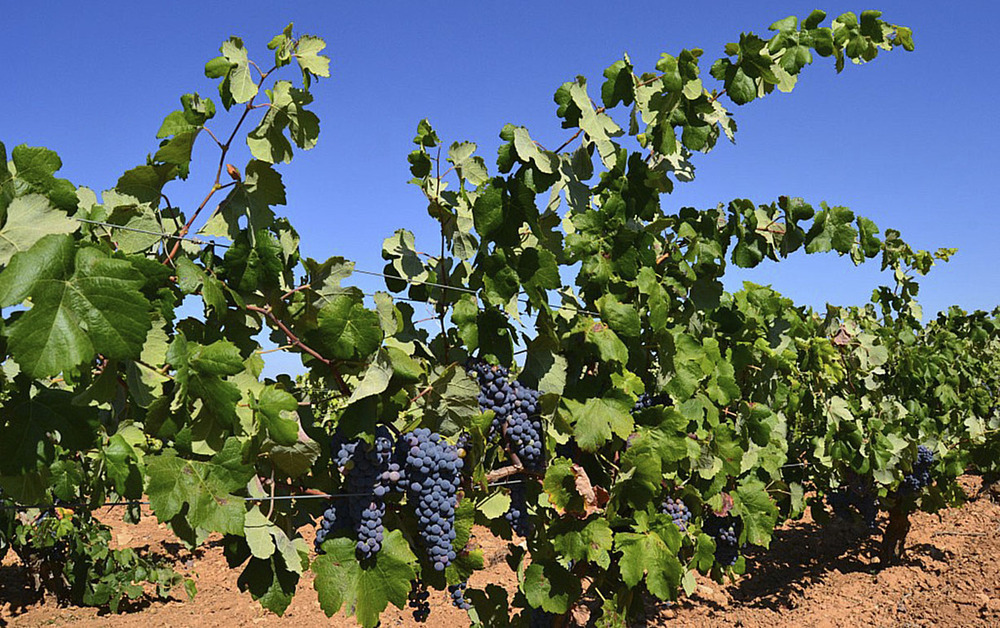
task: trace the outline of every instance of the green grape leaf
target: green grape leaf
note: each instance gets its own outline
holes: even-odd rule
[[[258,399],[251,404],[257,412],[261,423],[265,428],[269,437],[277,443],[283,445],[292,445],[299,441],[299,424],[297,419],[298,403],[295,397],[289,393],[274,386],[266,386],[260,392]]]
[[[18,271],[20,263],[0,274],[0,293],[30,294],[33,306],[7,329],[11,354],[25,372],[35,377],[45,377],[71,371],[100,354],[119,359],[138,358],[150,327],[149,303],[139,290],[144,278],[127,261],[107,258],[94,249],[79,249],[72,264],[68,263],[65,242],[56,245],[50,238],[69,238],[69,236],[51,236],[38,244],[49,258],[40,261],[46,270],[45,274],[32,274],[33,282],[30,286],[14,278],[4,279],[5,274]],[[29,258],[39,258],[28,251]],[[5,286],[16,285],[16,289]]]
[[[224,260],[227,275],[241,292],[265,291],[278,285],[283,267],[281,246],[270,232],[264,229],[259,229],[252,238],[245,231],[227,250]]]
[[[67,216],[65,212],[52,206],[47,198],[39,194],[30,194],[13,199],[7,208],[7,219],[0,231],[0,266],[7,265],[15,253],[27,250],[46,235],[73,233],[79,229],[79,223]]]
[[[281,554],[275,554],[267,559],[251,558],[238,579],[237,583],[241,591],[249,592],[252,598],[260,603],[262,607],[278,615],[282,616],[294,597],[299,578],[299,573],[287,567]]]
[[[826,208],[824,204],[824,209],[817,213],[812,226],[806,235],[806,253],[827,252],[833,250],[843,254],[849,253],[854,245],[857,236],[857,232],[851,223],[855,220],[854,214],[850,209],[843,207]]]
[[[626,303],[621,303],[614,295],[608,294],[598,299],[597,304],[602,318],[618,335],[633,338],[639,336],[641,329],[641,321],[639,315],[634,306]]]
[[[377,553],[373,564],[363,566],[357,561],[355,541],[343,537],[328,539],[324,544],[325,554],[318,556],[310,568],[315,573],[314,588],[318,591],[321,609],[330,618],[344,607],[347,613],[355,615],[359,623],[366,628],[374,628],[379,622],[379,618],[389,602],[402,609],[406,603],[412,580],[416,577],[416,558],[399,530],[391,530],[386,533],[381,551]]]
[[[476,510],[488,519],[492,520],[499,519],[510,509],[511,499],[505,492],[499,490],[484,498],[475,505]]]
[[[446,436],[450,436],[467,429],[474,417],[479,416],[481,412],[478,402],[479,386],[462,368],[456,365],[451,365],[434,373],[434,378],[429,385],[430,390],[421,397],[421,402],[428,425],[432,429]]]
[[[266,454],[275,466],[290,477],[297,478],[309,472],[322,453],[319,443],[300,434],[300,439],[290,446],[277,444],[272,441],[265,441],[261,447],[261,453]]]
[[[366,309],[359,299],[353,295],[341,294],[332,297],[320,310],[317,315],[317,328],[308,334],[309,342],[325,357],[343,360],[362,360],[375,353],[382,341],[382,331],[377,313]]]
[[[767,548],[770,543],[772,532],[778,517],[778,509],[767,493],[765,485],[759,480],[746,477],[735,491],[734,500],[740,505],[746,541],[751,544]]]
[[[352,403],[370,396],[379,395],[387,389],[393,373],[393,365],[388,352],[384,349],[379,349],[358,385],[352,393],[348,402]]]
[[[93,445],[95,436],[98,432],[99,420],[96,406],[77,407],[73,405],[73,395],[67,391],[44,389],[32,398],[18,394],[4,402],[4,437],[0,441],[0,474],[8,477],[46,469],[55,458],[55,446],[71,451],[81,451]]]
[[[581,527],[581,523],[570,519],[561,519],[554,523],[547,532],[547,536],[552,540],[553,547],[560,556],[575,561],[589,561],[605,569],[609,568],[611,559],[609,553],[613,546],[614,536],[607,519],[597,518],[591,520]]]
[[[625,398],[607,397],[588,399],[584,404],[563,400],[567,404],[572,403],[572,415],[575,420],[574,433],[578,445],[585,451],[595,451],[606,443],[615,435],[624,440],[633,432],[634,423],[630,413],[631,405]]]
[[[12,150],[11,157],[16,172],[15,179],[26,184],[30,191],[41,194],[48,198],[54,206],[65,212],[73,213],[77,208],[78,200],[75,186],[67,180],[54,177],[54,173],[62,167],[62,162],[55,152],[45,148],[18,145]]]
[[[236,438],[226,440],[225,447],[208,462],[182,459],[172,452],[146,457],[147,471],[146,491],[152,508],[160,522],[171,521],[180,514],[191,529],[240,535],[244,534],[246,507],[244,500],[233,493],[244,490],[254,472],[253,467],[243,463],[240,443]]]
[[[623,553],[619,563],[624,584],[633,588],[644,578],[651,593],[664,600],[676,599],[684,569],[674,554],[670,552],[665,542],[656,534],[617,533],[615,537],[615,549]]]
[[[303,74],[303,79],[307,87],[310,83],[311,76],[322,77],[330,77],[329,68],[330,61],[329,57],[319,54],[327,45],[321,38],[306,35],[299,38],[295,51],[294,56]]]
[[[579,596],[581,592],[579,579],[574,576],[563,566],[553,560],[538,560],[529,565],[524,574],[521,589],[528,601],[532,606],[552,613],[561,614],[567,613],[571,605]]]
[[[252,155],[257,159],[268,163],[289,162],[292,158],[292,147],[285,134],[301,149],[306,150],[313,148],[316,144],[320,130],[318,116],[304,108],[314,100],[309,92],[294,87],[287,81],[278,81],[272,90],[267,92],[271,100],[271,106],[256,128],[247,135],[247,143]]]
[[[247,102],[254,98],[258,92],[258,86],[253,78],[247,52],[241,39],[237,37],[232,37],[222,44],[220,51],[229,64],[223,82],[218,86],[224,106],[228,109],[234,104],[239,104]],[[206,64],[206,74],[212,73],[217,74],[222,68],[222,63],[217,60],[209,61],[211,68]]]

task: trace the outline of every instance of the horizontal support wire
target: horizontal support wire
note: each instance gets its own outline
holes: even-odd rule
[[[213,246],[223,248],[227,248],[233,245],[216,241],[178,235],[142,229],[111,223],[79,218],[75,218],[79,222],[115,229],[157,236],[163,238],[177,240],[188,241],[201,246]],[[478,291],[462,287],[385,274],[384,273],[359,269],[353,269],[354,273],[402,281],[412,285],[423,285],[478,296]],[[547,303],[548,307],[559,310],[565,310],[600,318],[599,313],[580,308],[570,304],[557,304]],[[422,303],[426,302],[414,299],[392,295],[395,300]],[[519,302],[530,305],[532,303],[527,299],[519,299]],[[367,296],[374,296],[373,294],[363,293]]]
[[[78,218],[74,218],[79,222],[121,230],[157,236],[161,238],[188,241],[201,246],[209,245],[224,248],[228,248],[233,245],[209,240],[203,240],[199,238],[183,236],[161,232],[142,229],[93,220]]]
[[[151,505],[150,501],[136,501],[111,501],[93,506],[81,503],[75,504],[50,504],[32,505],[0,504],[1,511],[53,510],[57,508],[76,509],[87,509],[94,510],[107,507]],[[236,499],[246,502],[259,502],[294,501],[312,499],[330,499],[374,496],[374,491],[365,493],[315,494],[286,495],[257,497],[236,497]],[[488,483],[487,487],[492,487],[523,483],[524,480],[516,479]]]

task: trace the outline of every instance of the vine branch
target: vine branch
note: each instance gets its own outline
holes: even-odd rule
[[[262,307],[254,305],[246,305],[247,310],[257,312],[263,314],[275,324],[286,336],[290,343],[329,367],[334,376],[338,388],[343,395],[348,396],[351,392],[339,371],[335,363],[301,341],[295,333],[282,321],[274,314],[270,307]]]

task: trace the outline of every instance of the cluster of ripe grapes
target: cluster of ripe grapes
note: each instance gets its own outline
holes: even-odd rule
[[[406,446],[407,495],[415,504],[420,534],[426,545],[434,570],[442,571],[457,557],[451,543],[456,537],[454,526],[457,492],[461,482],[461,470],[464,465],[455,446],[451,445],[438,434],[422,427],[404,435],[402,441]]]
[[[462,610],[469,610],[472,606],[465,597],[465,592],[468,582],[462,582],[455,585],[449,585],[448,588],[449,595],[454,606]]]
[[[653,394],[647,393],[642,393],[638,398],[631,411],[633,415],[645,409],[656,406],[669,404],[669,396],[662,393]]]
[[[739,543],[738,520],[732,516],[719,517],[711,514],[706,521],[703,530],[712,537],[716,544],[715,559],[718,564],[725,567],[735,564],[739,555]]]
[[[902,487],[905,492],[916,493],[932,483],[931,473],[931,469],[935,461],[935,457],[932,451],[923,444],[918,447],[918,454],[911,473],[904,476]]]
[[[475,378],[480,387],[479,404],[482,411],[492,410],[495,416],[488,435],[491,440],[499,437],[505,449],[520,462],[525,469],[533,471],[541,470],[544,465],[543,434],[539,403],[540,392],[523,385],[519,381],[510,379],[509,372],[505,367],[493,365],[479,359],[470,359],[466,365],[468,376]],[[527,537],[530,528],[524,489],[520,484],[515,484],[511,491],[511,506],[504,516],[516,534]]]
[[[491,439],[501,436],[505,447],[528,470],[540,470],[544,462],[542,427],[538,403],[540,392],[509,378],[509,372],[505,367],[487,364],[484,360],[470,359],[467,364],[467,375],[476,379],[480,387],[479,402],[481,411],[493,410],[494,416],[489,435]]]
[[[356,551],[361,559],[370,559],[380,550],[384,532],[382,522],[385,512],[384,496],[389,488],[382,481],[381,476],[391,454],[391,438],[386,428],[381,427],[376,436],[376,447],[370,447],[361,440],[347,441],[339,436],[335,436],[332,448],[335,464],[346,474],[346,508],[335,500],[330,503],[324,513],[316,538],[316,549],[321,552],[321,545],[331,533],[344,529],[353,528],[357,535]],[[384,444],[388,438],[390,444],[388,453]]]
[[[853,519],[855,511],[870,532],[878,529],[877,523],[878,505],[877,497],[870,484],[864,482],[860,476],[852,474],[848,477],[848,482],[837,491],[830,493],[827,497],[827,501],[836,517],[847,520]]]
[[[456,537],[454,522],[463,463],[456,448],[439,435],[421,427],[395,440],[386,426],[378,426],[373,447],[361,440],[346,441],[337,434],[332,447],[334,460],[346,477],[346,509],[334,499],[325,511],[316,538],[317,551],[332,532],[352,527],[357,536],[357,553],[362,560],[371,558],[380,550],[384,535],[385,497],[389,491],[406,492],[416,511],[419,531],[434,569],[442,572],[457,556],[451,545]]]
[[[690,521],[692,517],[691,511],[681,499],[668,496],[661,504],[660,509],[661,513],[670,515],[674,524],[684,533],[687,529],[687,525]]]
[[[505,520],[509,523],[514,533],[526,538],[531,530],[530,521],[527,510],[527,502],[523,484],[514,484],[511,489],[510,494],[510,498],[511,502],[508,510],[504,515]]]
[[[408,605],[411,609],[415,621],[422,623],[426,621],[430,614],[429,593],[425,585],[422,581],[418,580],[414,582],[408,595]]]

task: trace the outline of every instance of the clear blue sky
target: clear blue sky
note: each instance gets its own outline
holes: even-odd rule
[[[884,20],[913,27],[916,52],[898,51],[837,75],[826,59],[805,69],[796,90],[734,109],[740,129],[736,145],[722,144],[709,156],[697,156],[698,178],[665,200],[666,206],[710,207],[740,196],[766,203],[783,194],[848,206],[921,248],[958,247],[959,254],[924,281],[921,297],[928,315],[955,303],[967,309],[992,308],[1000,301],[997,200],[1000,84],[995,55],[1000,9],[995,2],[936,3],[926,1],[677,3],[657,2],[251,2],[4,3],[1,46],[4,96],[0,101],[0,138],[9,148],[22,143],[55,149],[63,158],[62,176],[98,191],[112,187],[121,172],[141,163],[156,148],[155,131],[185,91],[218,96],[201,71],[226,36],[239,34],[259,59],[268,53],[263,45],[286,25],[326,38],[333,76],[313,89],[322,126],[319,145],[281,168],[288,191],[287,213],[300,232],[304,253],[317,259],[342,254],[366,269],[381,269],[381,242],[398,227],[410,228],[427,247],[437,239],[418,190],[410,185],[406,158],[418,119],[429,118],[444,141],[472,140],[492,164],[501,126],[508,122],[525,125],[545,145],[558,145],[566,135],[554,117],[553,91],[579,73],[598,85],[602,70],[627,51],[640,71],[651,68],[660,53],[701,46],[712,59],[744,29],[763,33],[774,20],[820,8],[833,17],[846,10],[882,9]],[[739,276],[770,284],[800,302],[821,307],[825,302],[863,304],[879,280],[876,267],[855,269],[847,259],[804,255]],[[191,208],[208,188],[205,176],[166,188],[174,204]],[[368,292],[385,288],[377,279],[355,275],[355,282]],[[205,143],[195,156],[206,171],[216,149]]]

